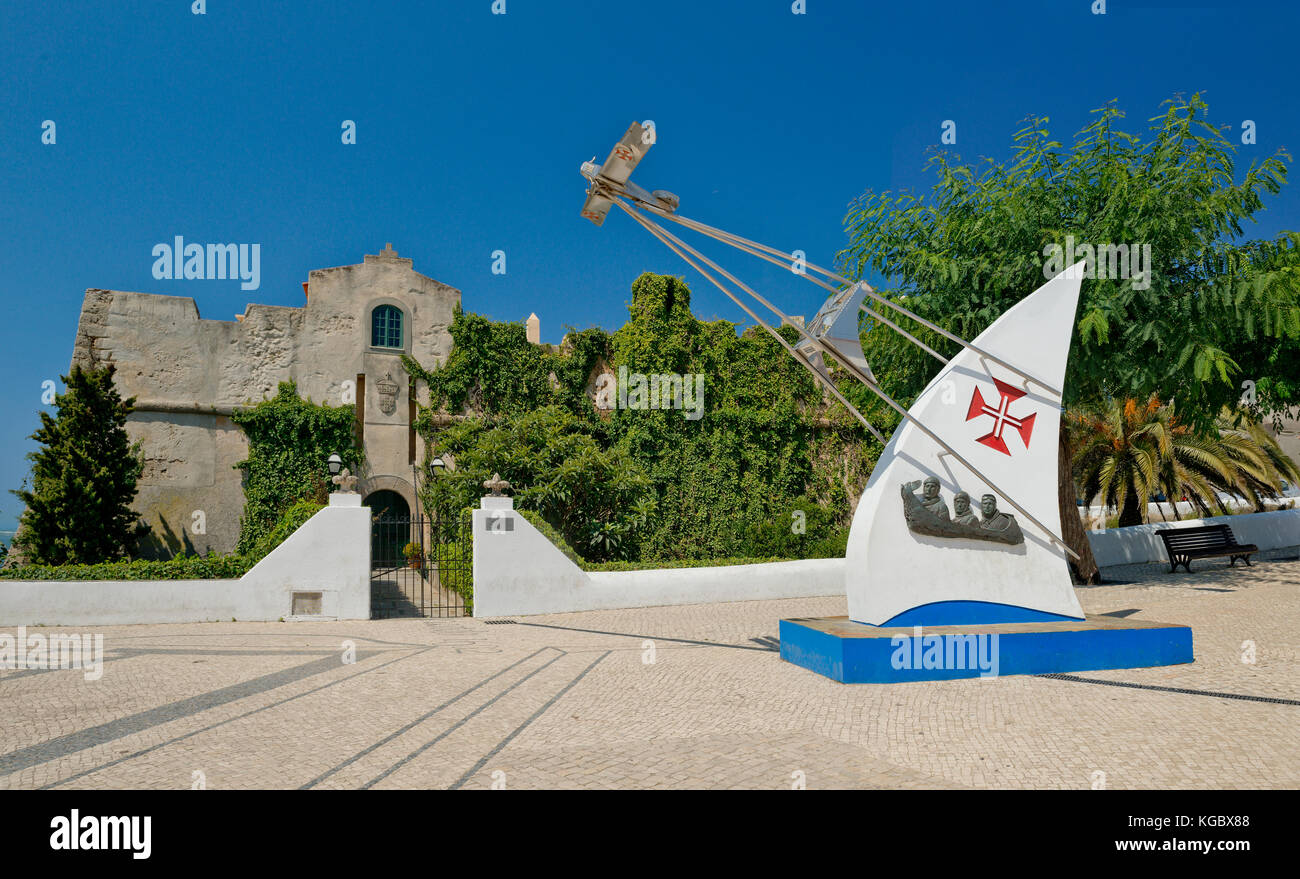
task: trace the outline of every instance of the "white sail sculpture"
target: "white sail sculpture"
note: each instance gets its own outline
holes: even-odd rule
[[[1039,621],[1052,618],[1084,618],[1070,578],[1064,546],[1034,527],[1023,527],[1023,543],[1009,544],[963,536],[933,536],[911,532],[903,514],[903,485],[937,476],[941,500],[952,520],[955,495],[965,491],[981,529],[987,524],[979,503],[986,494],[995,497],[1000,515],[1017,515],[1006,505],[1006,490],[1052,533],[1060,533],[1057,457],[1061,409],[1060,395],[1043,389],[966,348],[942,369],[909,409],[910,420],[900,426],[878,460],[854,516],[846,557],[846,584],[850,620],[876,625],[896,625]],[[1082,275],[1079,266],[1067,270],[1012,307],[973,342],[1060,388],[1063,383]],[[974,472],[920,428],[921,424],[978,468]],[[1007,522],[995,514],[988,527]]]

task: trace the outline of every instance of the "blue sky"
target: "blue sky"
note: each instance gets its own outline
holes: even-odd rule
[[[654,119],[659,140],[633,179],[680,195],[682,213],[828,264],[846,241],[841,224],[849,203],[866,190],[928,187],[921,169],[947,118],[957,122],[957,154],[1004,158],[1011,133],[1027,114],[1047,114],[1059,139],[1068,140],[1097,106],[1116,98],[1136,129],[1174,92],[1205,92],[1216,123],[1256,120],[1259,142],[1238,149],[1243,164],[1300,142],[1294,71],[1297,13],[1290,3],[1109,1],[1105,16],[1091,13],[1092,0],[887,3],[807,0],[807,14],[793,15],[790,0],[658,0],[650,4],[506,0],[506,15],[492,15],[492,0],[274,3],[209,0],[206,15],[194,15],[187,1],[63,3],[7,0],[0,8],[0,284],[6,319],[0,323],[0,490],[21,484],[44,381],[67,372],[84,289],[99,287],[194,297],[204,318],[231,319],[250,302],[300,306],[309,269],[354,263],[389,242],[420,271],[462,290],[465,308],[508,321],[539,314],[544,341],[558,341],[565,325],[617,327],[625,320],[630,283],[643,270],[686,275],[697,315],[740,320],[740,311],[625,217],[614,213],[600,230],[578,217],[584,186],[576,168],[594,154],[600,162],[631,120]],[[260,243],[261,289],[243,292],[238,281],[155,281],[151,249],[180,235],[193,242]],[[822,299],[814,287],[742,257],[729,262],[791,313],[812,314]],[[1254,236],[1300,228],[1300,188],[1268,201]],[[0,529],[13,528],[19,502],[0,493]],[[506,275],[491,274],[492,251],[506,251]],[[341,144],[341,124],[356,121],[357,144]],[[44,119],[57,124],[55,145],[40,142]]]

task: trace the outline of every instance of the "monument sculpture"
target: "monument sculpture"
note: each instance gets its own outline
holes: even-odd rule
[[[950,518],[947,507],[939,493],[940,483],[936,477],[928,477],[923,481],[913,480],[902,485],[903,513],[909,530],[916,534],[937,537],[963,538],[1021,545],[1025,539],[1013,515],[997,511],[997,498],[991,494],[983,495],[981,503],[983,518],[971,511],[969,494],[963,491],[954,496],[954,517]],[[923,486],[924,494],[918,497],[914,491]]]
[[[982,673],[966,663],[898,663],[899,638],[994,638],[1001,674],[1150,666],[1192,661],[1191,632],[1187,627],[1085,616],[1071,583],[1066,557],[1077,557],[1062,538],[1057,489],[1057,455],[1063,388],[1084,266],[1078,262],[1027,295],[971,342],[961,338],[870,288],[801,259],[797,275],[831,293],[813,320],[801,326],[756,291],[656,221],[677,224],[777,266],[790,267],[791,254],[679,215],[679,197],[661,190],[648,192],[628,179],[657,138],[652,124],[632,124],[602,165],[586,161],[580,171],[590,184],[581,215],[599,226],[616,206],[704,276],[815,377],[884,447],[854,513],[844,564],[848,617],[781,620],[781,658],[846,683],[971,677]],[[909,408],[904,408],[881,387],[863,354],[858,334],[859,314],[870,316],[878,331],[894,331],[941,362],[940,370]],[[900,415],[902,422],[888,441],[837,388],[828,372],[829,360]],[[901,315],[962,346],[956,357],[945,358],[885,314]],[[791,346],[772,324],[793,326],[801,338]],[[923,635],[923,627],[944,627],[942,635]],[[952,512],[942,494],[945,485],[953,494]],[[759,306],[780,320],[763,320]]]

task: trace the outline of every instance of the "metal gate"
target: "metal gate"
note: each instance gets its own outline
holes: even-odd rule
[[[443,522],[418,515],[396,515],[381,513],[372,523],[371,564],[371,618],[418,617],[457,617],[467,615],[467,597],[472,596],[471,576],[472,566],[472,535],[467,517],[453,517]]]

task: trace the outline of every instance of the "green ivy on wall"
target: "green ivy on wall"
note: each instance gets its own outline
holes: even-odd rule
[[[463,312],[458,303],[449,331],[455,346],[445,365],[428,370],[405,354],[402,359],[408,373],[428,384],[431,411],[442,409],[451,413],[472,412],[485,415],[515,414],[549,405],[559,405],[577,414],[582,408],[586,380],[607,348],[608,336],[599,329],[570,332],[562,353],[551,346],[535,346],[528,342],[523,323],[494,323],[477,314]]]
[[[416,421],[429,455],[450,456],[457,469],[439,475],[426,468],[426,506],[455,510],[477,501],[481,480],[497,471],[512,484],[518,507],[539,512],[586,560],[639,562],[769,556],[780,553],[833,554],[842,545],[852,505],[880,450],[841,406],[827,403],[816,380],[760,327],[739,334],[731,321],[701,321],[690,312],[690,288],[679,278],[646,273],[633,282],[629,321],[611,336],[598,329],[571,331],[559,348],[528,343],[522,323],[499,324],[459,310],[450,329],[455,345],[445,365],[429,370],[406,358],[408,372],[429,384],[429,400]],[[672,408],[622,408],[617,393],[613,410],[597,411],[591,398],[598,374],[703,376],[703,404],[698,414]],[[783,540],[798,511],[804,512],[804,532]],[[792,326],[778,331],[791,344],[800,338]],[[448,427],[445,414],[470,416]]]
[[[350,405],[331,407],[300,398],[294,382],[281,382],[275,397],[234,413],[231,419],[245,431],[249,445],[248,458],[234,465],[245,472],[245,504],[237,550],[239,554],[255,554],[260,545],[265,548],[272,532],[290,507],[301,501],[310,500],[317,504],[326,503],[329,486],[328,456],[338,453],[346,466],[356,473],[362,458],[354,433],[354,407]]]

